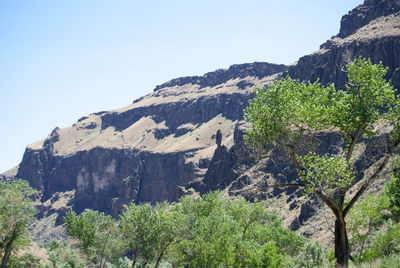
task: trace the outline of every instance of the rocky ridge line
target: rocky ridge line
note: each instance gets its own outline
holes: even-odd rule
[[[282,64],[274,64],[263,62],[253,62],[255,63],[238,64],[232,65],[227,69],[221,69],[211,72],[207,73],[202,76],[190,76],[173,79],[161,85],[155,87],[154,92],[167,87],[182,86],[186,84],[200,85],[200,88],[207,87],[212,87],[226,82],[231,79],[240,78],[244,78],[250,76],[259,78],[268,76],[277,73],[285,71],[287,68],[287,66]]]

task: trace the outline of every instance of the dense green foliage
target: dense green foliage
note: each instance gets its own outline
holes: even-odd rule
[[[68,231],[72,236],[78,240],[78,246],[88,257],[91,263],[104,267],[105,264],[119,266],[128,261],[121,256],[126,255],[131,259],[130,263],[131,267],[151,265],[157,267],[162,263],[167,263],[180,267],[186,265],[193,267],[280,267],[294,262],[294,258],[300,254],[307,240],[282,226],[280,218],[274,213],[269,210],[266,202],[256,201],[252,203],[242,199],[232,200],[223,198],[218,192],[208,194],[195,200],[189,197],[182,198],[179,203],[174,204],[162,203],[153,207],[147,204],[141,205],[130,204],[120,218],[119,224],[115,231],[121,234],[117,235],[124,250],[111,252],[109,258],[105,259],[101,254],[105,241],[104,237],[110,226],[116,226],[112,219],[100,213],[88,210],[78,216],[70,211],[65,218]],[[106,248],[112,248],[116,243],[106,244]]]
[[[251,142],[263,145],[271,143],[283,146],[294,146],[305,132],[312,129],[322,129],[327,128],[331,114],[327,112],[331,109],[330,104],[335,93],[334,87],[323,88],[319,82],[304,84],[290,78],[290,76],[275,82],[267,88],[256,88],[254,93],[255,97],[245,111],[245,119],[252,123],[252,127],[247,133],[246,139]]]
[[[71,236],[78,240],[78,245],[83,251],[92,263],[97,263],[100,268],[106,265],[116,253],[121,253],[121,246],[119,229],[112,217],[96,211],[90,210],[86,210],[78,216],[71,210],[69,210],[64,218],[68,232]]]
[[[211,193],[196,200],[189,198],[183,198],[178,206],[174,207],[174,211],[178,212],[183,219],[183,230],[185,230],[183,238],[174,248],[178,265],[187,263],[199,267],[214,267],[223,266],[244,267],[257,261],[264,263],[281,263],[280,259],[289,259],[297,254],[306,239],[282,227],[279,217],[269,211],[266,202],[257,201],[251,203],[242,199],[234,200],[228,200],[220,198],[217,193]]]
[[[320,245],[283,227],[280,218],[269,209],[265,201],[248,202],[242,198],[234,200],[223,198],[217,191],[195,199],[184,197],[176,204],[162,203],[155,206],[130,204],[118,221],[100,212],[88,210],[78,215],[71,211],[65,217],[66,226],[71,237],[75,238],[76,242],[67,244],[56,241],[43,245],[47,250],[47,263],[43,262],[41,258],[28,251],[19,256],[11,256],[8,267],[126,267],[144,267],[148,266],[161,267],[239,267],[325,267],[329,265],[327,254]],[[400,188],[393,187],[397,182],[394,178],[385,188],[380,195],[369,195],[360,200],[355,206],[348,219],[351,249],[353,255],[358,263],[370,263],[382,267],[387,264],[399,265],[400,239],[400,224],[390,219],[399,208],[391,202],[398,195]]]
[[[59,267],[72,268],[85,267],[86,263],[84,257],[83,259],[81,255],[78,250],[75,249],[68,245],[62,243],[56,240],[54,240],[44,246],[47,250],[50,263],[49,267]]]
[[[317,242],[312,242],[283,227],[280,219],[275,213],[270,211],[265,201],[249,202],[241,198],[236,200],[224,199],[217,191],[195,199],[186,197],[174,204],[163,203],[155,206],[130,204],[121,216],[117,230],[123,250],[113,252],[114,256],[108,260],[107,267],[119,267],[168,266],[182,267],[186,265],[193,267],[324,267],[329,264],[326,252]],[[389,257],[398,252],[399,238],[399,225],[389,220],[392,214],[381,214],[384,210],[389,209],[389,200],[394,196],[389,190],[390,182],[381,195],[370,195],[364,198],[354,207],[348,221],[352,253],[358,262],[372,262],[378,258]],[[79,235],[74,235],[78,240],[78,246],[84,254],[85,236],[97,237],[98,227],[94,233],[86,230],[93,230],[92,226],[100,226],[110,218],[98,212],[87,210],[77,217],[72,211],[66,217],[75,219],[76,225],[66,225],[73,227],[70,233],[79,226]],[[52,242],[48,247],[52,262],[65,263],[63,267],[68,267],[67,262],[76,263],[76,268],[83,263],[77,252],[67,246]],[[87,261],[93,264],[99,264],[100,259],[88,257]],[[94,247],[103,248],[100,243]],[[367,226],[373,228],[368,232]],[[396,261],[390,258],[391,263]]]
[[[140,261],[145,264],[155,261],[157,268],[170,246],[178,241],[180,232],[179,227],[180,229],[179,215],[173,213],[168,208],[168,203],[157,204],[154,208],[148,204],[138,206],[132,203],[126,210],[121,217],[120,224],[123,239],[125,242],[128,248],[133,254],[133,266]]]

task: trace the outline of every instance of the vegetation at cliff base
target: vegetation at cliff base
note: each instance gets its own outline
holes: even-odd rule
[[[183,198],[176,204],[162,203],[153,207],[148,204],[138,205],[130,204],[118,221],[110,222],[111,218],[107,218],[103,213],[87,210],[78,216],[72,212],[68,213],[65,219],[68,231],[77,241],[76,245],[87,257],[88,261],[101,267],[112,264],[118,266],[118,263],[127,262],[133,267],[150,265],[156,267],[167,263],[176,267],[181,267],[187,265],[191,267],[279,267],[295,262],[295,257],[299,255],[307,241],[305,237],[300,236],[282,226],[281,220],[275,213],[270,211],[265,201],[250,202],[243,199],[232,200],[221,197],[219,191],[205,195],[194,200],[190,197]],[[108,254],[103,251],[104,247],[108,249]],[[109,231],[111,227],[115,228],[113,232]]]

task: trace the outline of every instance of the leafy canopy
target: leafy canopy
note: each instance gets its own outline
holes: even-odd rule
[[[268,88],[255,88],[254,97],[249,106],[245,110],[245,120],[252,123],[252,128],[247,132],[246,139],[254,143],[260,143],[265,144],[272,143],[280,145],[287,145],[291,146],[297,143],[304,132],[314,129],[320,130],[329,126],[331,105],[330,104],[335,94],[335,90],[333,86],[326,88],[322,87],[318,81],[313,83],[304,84],[287,76],[286,78],[276,81]]]
[[[20,180],[14,180],[9,182],[5,181],[0,181],[0,257],[2,254],[2,264],[6,265],[7,262],[12,250],[18,249],[29,244],[28,225],[32,220],[37,211],[34,209],[33,202],[30,197],[37,192],[32,189],[26,181]]]
[[[69,234],[78,240],[78,245],[88,257],[91,262],[99,264],[99,267],[103,267],[115,253],[121,251],[121,245],[119,231],[114,220],[109,215],[105,215],[104,213],[87,209],[79,215],[76,215],[72,210],[68,211],[64,219]]]
[[[393,88],[384,78],[387,70],[382,64],[372,64],[369,59],[360,58],[347,65],[348,82],[344,90],[336,90],[333,84],[327,87],[322,86],[318,81],[311,83],[302,83],[289,77],[276,81],[267,88],[255,89],[254,96],[249,105],[245,110],[245,120],[252,124],[245,137],[247,141],[257,145],[264,145],[273,144],[292,149],[291,158],[299,172],[300,177],[306,185],[309,193],[312,189],[327,190],[327,195],[332,194],[334,189],[344,188],[352,184],[355,176],[354,172],[351,168],[353,154],[355,147],[363,135],[371,137],[376,134],[374,128],[378,120],[389,120],[394,123],[393,139],[399,138],[400,124],[400,107]],[[330,127],[341,133],[346,143],[346,147],[342,155],[332,156],[319,156],[312,151],[316,148],[309,146],[303,156],[295,155],[294,149],[305,138],[312,140],[314,133]]]

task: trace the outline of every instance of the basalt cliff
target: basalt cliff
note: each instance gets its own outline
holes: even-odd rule
[[[340,32],[325,43],[315,53],[302,57],[295,63],[289,66],[259,62],[233,65],[227,69],[214,71],[201,76],[177,78],[156,87],[153,92],[120,109],[92,114],[80,119],[72,127],[54,129],[50,135],[41,141],[28,145],[14,177],[28,180],[31,185],[40,191],[40,217],[56,214],[56,224],[62,223],[62,216],[70,206],[79,212],[86,208],[101,210],[116,216],[123,210],[123,204],[165,201],[175,201],[182,195],[196,195],[218,189],[229,195],[242,195],[250,199],[257,198],[261,199],[280,200],[278,207],[284,212],[286,224],[296,230],[303,227],[321,206],[313,199],[306,201],[296,189],[274,189],[267,192],[260,192],[253,189],[277,182],[291,182],[297,179],[295,173],[284,152],[273,150],[262,160],[256,157],[253,150],[242,141],[247,126],[243,120],[243,110],[248,104],[255,87],[263,87],[286,75],[305,81],[319,79],[324,84],[335,83],[338,89],[345,85],[345,64],[359,56],[368,57],[374,62],[380,62],[389,67],[387,76],[395,87],[400,88],[400,0],[366,0],[363,5],[357,7],[342,18]],[[319,133],[321,142],[318,148],[321,152],[337,152],[344,144],[335,133]],[[366,149],[368,157],[381,157],[372,147]],[[301,231],[310,235],[321,227],[313,226]],[[359,166],[369,165],[367,159],[356,159]],[[54,205],[60,200],[67,200],[63,205]],[[385,131],[377,141],[385,140]]]

